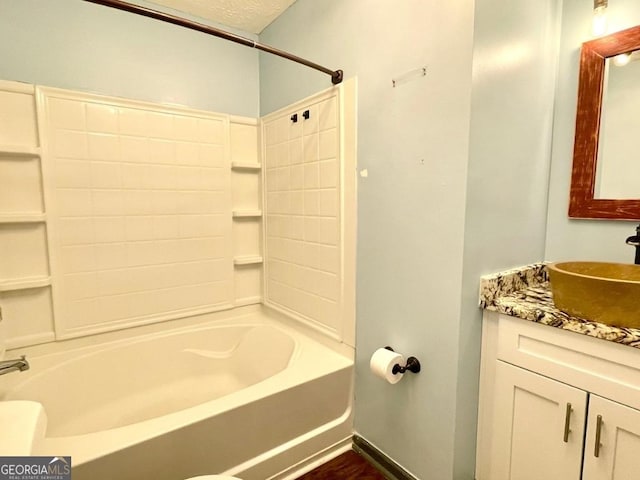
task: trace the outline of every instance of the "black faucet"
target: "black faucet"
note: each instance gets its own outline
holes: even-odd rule
[[[635,247],[636,251],[635,256],[635,264],[640,265],[640,224],[636,229],[636,234],[635,236],[631,236],[626,239],[626,244],[630,245]]]

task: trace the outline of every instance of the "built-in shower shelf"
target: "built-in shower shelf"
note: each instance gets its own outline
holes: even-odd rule
[[[250,265],[259,264],[263,263],[263,257],[256,255],[249,255],[245,256],[238,256],[234,257],[233,261],[236,266]]]
[[[252,170],[257,171],[261,169],[262,168],[260,163],[255,162],[232,162],[230,167],[234,170]]]
[[[46,221],[46,216],[42,213],[26,213],[24,214],[0,214],[0,224],[11,224],[34,223],[42,223]]]
[[[9,281],[0,281],[0,292],[12,291],[46,287],[51,285],[51,277],[34,277],[32,278]]]
[[[260,210],[234,210],[232,213],[233,218],[249,218],[262,217],[262,211]]]
[[[0,145],[0,157],[5,156],[20,157],[31,158],[35,157],[39,157],[41,153],[41,149],[39,147],[35,147],[16,145]]]

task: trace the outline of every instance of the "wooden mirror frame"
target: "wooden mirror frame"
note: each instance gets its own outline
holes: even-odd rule
[[[582,46],[581,53],[578,98],[573,163],[570,193],[569,218],[590,218],[640,220],[640,199],[631,199],[627,200],[594,198],[599,137],[605,66],[606,59],[621,54],[640,49],[640,25],[619,32],[586,42]]]

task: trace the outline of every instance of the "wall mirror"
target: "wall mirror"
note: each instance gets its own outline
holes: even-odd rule
[[[577,114],[569,210],[569,217],[640,220],[640,25],[583,44],[581,51]]]

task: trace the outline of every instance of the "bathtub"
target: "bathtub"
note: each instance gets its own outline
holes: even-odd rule
[[[232,311],[175,322],[19,350],[27,354],[32,368],[27,372],[4,377],[0,385],[0,400],[30,400],[42,403],[47,419],[46,435],[34,445],[33,455],[72,456],[73,480],[130,479],[178,480],[202,474],[222,473],[247,479],[288,478],[318,457],[338,449],[343,450],[351,435],[351,407],[353,364],[347,349],[342,351],[308,332],[304,333],[291,322],[264,308],[245,307]]]

